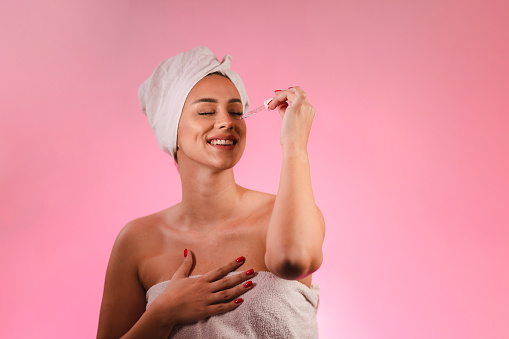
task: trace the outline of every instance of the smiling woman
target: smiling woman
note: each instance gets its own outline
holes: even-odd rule
[[[198,82],[190,92],[184,104],[178,128],[177,149],[178,162],[180,170],[189,163],[189,156],[198,162],[207,161],[218,161],[223,163],[218,165],[225,169],[234,166],[240,159],[245,148],[246,132],[246,126],[245,121],[242,117],[243,111],[243,105],[238,91],[235,86],[227,77],[216,74],[212,74],[205,77]]]
[[[132,221],[121,231],[113,247],[107,270],[97,338],[292,338],[317,338],[316,311],[318,303],[318,288],[311,285],[312,273],[320,267],[325,226],[322,215],[315,203],[310,178],[307,143],[315,111],[299,86],[277,92],[267,107],[271,110],[278,109],[283,120],[281,134],[283,156],[279,189],[276,196],[243,188],[235,183],[233,168],[243,155],[246,141],[246,124],[242,116],[248,110],[249,102],[242,82],[236,73],[229,70],[230,60],[229,55],[220,63],[206,47],[200,46],[162,62],[139,90],[143,111],[147,116],[162,149],[173,156],[178,165],[182,186],[182,201],[162,211]],[[248,270],[240,270],[244,264]]]

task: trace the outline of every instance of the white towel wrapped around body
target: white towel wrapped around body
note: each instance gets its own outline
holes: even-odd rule
[[[147,117],[161,149],[175,158],[177,143],[177,134],[179,121],[186,98],[196,83],[209,74],[218,72],[228,77],[236,87],[239,93],[246,113],[249,108],[249,100],[243,82],[238,74],[230,70],[232,56],[226,55],[220,63],[211,50],[204,46],[197,46],[191,50],[181,53],[162,62],[158,65],[151,76],[139,87],[138,94],[143,112]]]
[[[310,288],[297,281],[284,280],[269,272],[257,272],[257,275],[251,279],[255,287],[241,296],[244,300],[243,304],[234,310],[220,315],[213,316],[195,323],[175,327],[169,338],[219,338],[223,339],[266,338],[276,339],[289,338],[318,338],[318,333],[316,319],[316,315],[319,299],[319,288],[316,284]],[[151,287],[146,293],[147,308],[165,289],[170,281],[165,281]]]

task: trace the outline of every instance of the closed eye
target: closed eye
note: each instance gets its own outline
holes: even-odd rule
[[[216,112],[211,111],[213,112],[199,112],[196,114],[201,115],[212,115],[216,113]],[[243,115],[243,112],[229,112],[229,114],[240,117]]]

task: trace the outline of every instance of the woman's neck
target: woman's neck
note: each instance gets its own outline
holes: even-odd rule
[[[236,184],[234,178],[233,169],[221,170],[213,170],[209,168],[200,166],[180,166],[180,172],[182,187],[182,201],[180,205],[181,216],[185,219],[187,226],[200,228],[220,226],[237,214],[241,207],[241,199],[245,190]]]

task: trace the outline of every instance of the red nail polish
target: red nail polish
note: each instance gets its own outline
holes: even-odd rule
[[[242,285],[246,288],[250,288],[248,287],[252,286],[252,281],[248,281]]]
[[[272,98],[267,104],[267,109],[268,107],[273,100]]]
[[[184,251],[184,257],[187,257],[188,253],[188,251],[186,248]]]
[[[254,269],[251,269],[245,272],[247,276],[254,274]]]
[[[277,90],[273,91],[276,92],[276,93],[280,91],[283,91],[281,90]]]
[[[236,304],[239,304],[243,302],[243,299],[241,298],[239,298],[234,301]]]
[[[290,87],[287,89],[292,89],[294,87]]]
[[[237,264],[238,263],[244,262],[245,260],[246,259],[242,256],[236,259]]]

